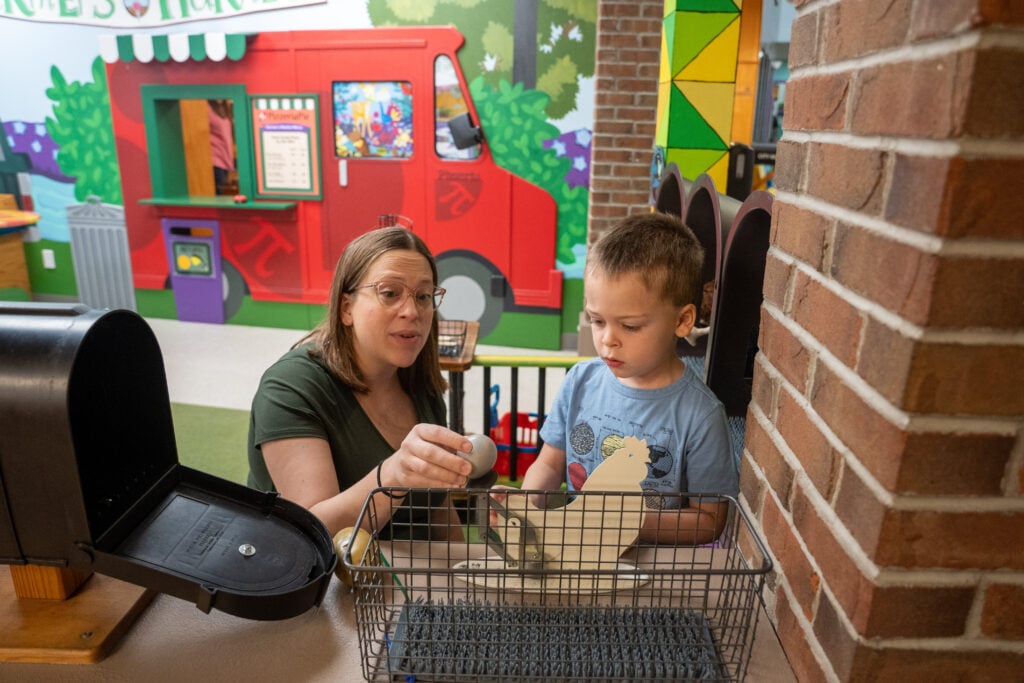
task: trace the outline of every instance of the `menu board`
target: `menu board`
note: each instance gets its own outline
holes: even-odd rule
[[[321,181],[319,147],[319,108],[316,94],[295,94],[291,95],[258,95],[249,97],[256,165],[256,196],[269,198],[321,198]]]

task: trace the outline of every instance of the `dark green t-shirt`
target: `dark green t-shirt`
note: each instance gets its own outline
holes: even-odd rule
[[[325,439],[330,447],[340,489],[345,491],[395,451],[381,435],[363,410],[350,387],[332,375],[322,362],[309,356],[308,346],[304,345],[286,353],[264,373],[252,404],[248,440],[249,486],[264,491],[275,490],[260,449],[262,443],[286,438],[309,437]],[[446,408],[441,396],[424,393],[411,396],[419,422],[446,425]],[[425,505],[426,501],[414,501],[413,506]]]

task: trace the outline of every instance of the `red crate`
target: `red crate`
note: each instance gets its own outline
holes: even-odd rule
[[[516,423],[516,442],[518,449],[517,464],[514,478],[520,478],[536,459],[538,454],[537,439],[538,423],[537,414],[518,412]],[[490,430],[490,437],[495,443],[498,452],[494,471],[503,476],[512,476],[510,464],[511,430],[511,412],[506,412]]]

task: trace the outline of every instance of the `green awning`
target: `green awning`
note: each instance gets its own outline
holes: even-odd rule
[[[135,61],[146,63],[153,61],[165,62],[170,61],[183,62],[189,59],[196,61],[221,61],[228,59],[235,61],[240,60],[245,54],[248,34],[205,33],[203,34],[180,34],[158,35],[136,34],[100,37],[100,52],[104,62],[111,63],[121,60],[126,62]]]

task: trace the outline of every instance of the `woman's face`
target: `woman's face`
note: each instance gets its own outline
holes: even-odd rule
[[[410,250],[391,250],[380,255],[372,263],[354,291],[343,295],[342,323],[351,328],[357,363],[369,383],[373,384],[373,378],[386,375],[413,364],[429,337],[434,315],[434,307],[418,304],[414,292],[425,293],[435,286],[429,262],[421,253]],[[381,295],[376,287],[365,287],[372,283],[386,283]]]

